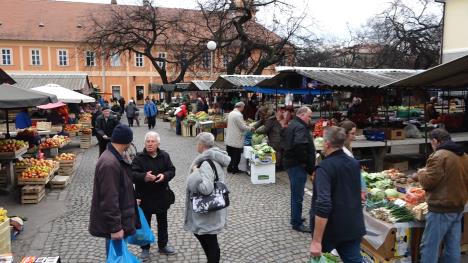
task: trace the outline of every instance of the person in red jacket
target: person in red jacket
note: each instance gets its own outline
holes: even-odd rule
[[[180,110],[176,111],[176,133],[177,135],[181,135],[181,124],[182,120],[186,118],[187,114],[187,106],[184,104],[183,103],[180,107]]]

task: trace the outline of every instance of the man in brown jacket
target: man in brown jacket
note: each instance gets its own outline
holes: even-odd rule
[[[128,148],[133,139],[133,132],[127,125],[119,124],[114,130],[111,137],[111,142],[100,157],[96,165],[90,217],[89,232],[93,236],[106,238],[106,255],[107,253],[110,240],[119,240],[135,233],[137,224],[139,224],[136,200],[132,181],[130,164],[125,157],[124,153]]]
[[[417,178],[426,192],[426,201],[428,205],[429,211],[426,217],[426,225],[421,244],[421,262],[427,263],[438,262],[440,245],[444,241],[444,247],[443,262],[461,262],[460,257],[461,221],[466,203],[468,202],[468,155],[464,153],[464,150],[462,146],[453,142],[448,132],[443,129],[435,129],[430,134],[431,143],[434,153],[429,157],[425,168],[419,170],[417,174]]]

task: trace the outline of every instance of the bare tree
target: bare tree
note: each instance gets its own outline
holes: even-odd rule
[[[441,16],[430,12],[429,7],[434,2],[430,0],[418,0],[420,4],[420,10],[410,7],[400,0],[394,0],[389,8],[368,23],[369,33],[368,41],[380,45],[382,49],[378,53],[378,61],[376,67],[388,67],[405,68],[410,67],[416,69],[423,68],[427,68],[438,64],[441,45],[442,31],[442,23]]]
[[[183,81],[185,75],[196,62],[200,60],[206,42],[200,38],[192,38],[189,36],[182,35],[178,29],[181,20],[179,12],[163,12],[150,1],[146,0],[139,6],[127,6],[111,5],[106,13],[92,14],[91,20],[93,24],[87,38],[86,43],[97,51],[106,59],[110,58],[113,54],[139,54],[149,59],[153,66],[159,74],[163,83],[177,83]],[[166,51],[167,57],[160,56],[160,51]],[[195,12],[186,9],[186,13]],[[187,29],[191,25],[185,25]]]
[[[258,9],[274,6],[277,8],[286,8],[289,6],[280,0],[199,0],[198,5],[203,14],[203,21],[199,21],[202,31],[204,27],[208,29],[209,35],[196,31],[191,35],[201,35],[205,37],[211,37],[218,45],[218,52],[223,54],[223,65],[225,65],[227,74],[243,73],[248,74],[260,74],[269,66],[283,62],[285,59],[294,60],[296,47],[291,42],[301,28],[302,16],[296,17],[292,16],[284,23],[274,20],[272,27],[268,29],[256,22],[255,15]]]

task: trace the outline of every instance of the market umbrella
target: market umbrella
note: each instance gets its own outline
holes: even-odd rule
[[[66,106],[66,104],[60,101],[56,103],[50,103],[43,105],[41,105],[37,106],[37,108],[45,110],[50,109],[56,108],[64,106]]]
[[[57,97],[54,95],[47,94],[36,91],[31,90],[8,84],[0,84],[0,94],[2,94],[0,97],[0,109],[5,110],[6,115],[7,133],[6,137],[9,137],[8,109],[26,108],[31,107],[42,105],[53,102],[57,102]]]
[[[56,95],[58,99],[59,100],[65,103],[90,103],[95,102],[95,99],[91,97],[68,89],[56,84],[48,84],[43,86],[32,88],[32,90],[33,90],[54,95]]]

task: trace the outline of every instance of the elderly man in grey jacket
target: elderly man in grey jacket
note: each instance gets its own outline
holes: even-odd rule
[[[244,133],[247,131],[252,131],[255,129],[247,125],[246,124],[243,118],[242,112],[244,109],[245,105],[242,101],[235,104],[235,109],[229,113],[228,118],[227,128],[225,141],[227,153],[231,157],[231,161],[228,167],[227,171],[234,174],[240,172],[238,167],[243,149],[244,143]]]
[[[216,174],[212,167],[206,160],[211,160],[215,167],[220,182],[224,182],[225,178],[225,167],[227,167],[231,160],[227,153],[214,146],[214,137],[211,133],[203,132],[196,137],[197,143],[197,151],[200,153],[193,162],[191,166],[191,172],[187,179],[185,220],[184,229],[193,233],[200,243],[206,255],[208,262],[220,262],[220,250],[217,238],[217,234],[219,234],[225,226],[227,213],[226,208],[220,210],[203,213],[195,213],[192,209],[192,205],[190,197],[191,193],[200,193],[204,195],[208,195],[213,191]]]

